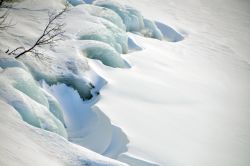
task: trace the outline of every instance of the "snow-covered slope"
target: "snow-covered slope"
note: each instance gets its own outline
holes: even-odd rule
[[[250,95],[249,50],[250,3],[243,0],[238,1],[226,0],[217,1],[145,0],[68,0],[72,4],[61,20],[65,22],[65,39],[56,43],[55,47],[41,47],[36,49],[44,55],[40,60],[28,53],[18,60],[7,56],[3,51],[21,46],[28,47],[33,44],[42,31],[48,20],[48,12],[57,12],[64,8],[66,0],[22,0],[15,3],[10,11],[10,17],[15,24],[6,31],[0,31],[0,139],[0,165],[8,166],[47,165],[61,165],[75,166],[94,165],[169,166],[248,166],[250,162],[249,99]]]
[[[0,155],[1,153],[0,165],[8,165],[15,166],[26,165],[30,165],[45,166],[43,165],[51,166],[68,165],[66,166],[93,165],[101,166],[108,165],[126,165],[116,161],[106,158],[82,147],[76,145],[69,142],[65,139],[61,137],[56,134],[42,130],[38,128],[35,128],[23,122],[21,118],[11,106],[1,101],[0,102],[0,130],[1,134],[0,143]]]
[[[183,1],[161,0],[149,1],[145,0],[129,1],[123,1],[119,2],[134,6],[145,16],[173,27],[185,37],[183,41],[175,43],[170,43],[144,38],[131,34],[138,45],[145,49],[125,56],[133,68],[129,70],[108,70],[98,67],[99,73],[109,82],[102,92],[102,98],[97,105],[110,117],[112,122],[124,130],[130,141],[127,155],[152,160],[160,165],[187,166],[211,166],[233,166],[238,165],[247,166],[250,162],[250,132],[249,128],[250,106],[249,100],[250,96],[249,49],[249,27],[250,5],[248,1]],[[125,162],[128,157],[123,155],[120,159]],[[92,65],[96,67],[94,61]]]

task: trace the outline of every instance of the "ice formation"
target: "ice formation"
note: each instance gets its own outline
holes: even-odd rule
[[[37,84],[30,74],[30,73],[21,68],[17,67],[10,67],[2,70],[0,77],[1,81],[0,92],[0,98],[10,104],[19,112],[23,119],[25,121],[34,126],[42,128],[46,130],[54,132],[59,134],[67,138],[67,134],[64,125],[63,113],[60,107],[54,98],[46,94]],[[11,60],[14,61],[13,59],[9,58],[5,64],[9,64]]]
[[[96,45],[94,44],[91,46],[89,46],[84,49],[83,48],[83,52],[88,58],[100,60],[102,63],[108,66],[114,67],[125,68],[129,67],[129,66],[117,52],[109,46],[104,44],[100,44]]]
[[[126,7],[116,2],[112,1],[96,0],[98,1],[94,1],[94,5],[95,5],[107,8],[112,10],[118,14],[122,19],[124,23],[126,26],[126,30],[132,32],[138,32],[144,27],[143,18],[141,14],[136,10],[130,7]]]
[[[82,0],[68,0],[68,1],[71,5],[76,6],[82,4],[84,4],[84,1]]]
[[[140,12],[133,8],[132,7],[124,6],[114,1],[110,0],[97,0],[92,4],[99,6],[107,8],[114,11],[115,12],[121,17],[126,27],[126,31],[135,33],[143,35],[143,36],[157,39],[161,40],[163,39],[163,35],[161,31],[158,28],[153,21],[146,19],[142,16]]]

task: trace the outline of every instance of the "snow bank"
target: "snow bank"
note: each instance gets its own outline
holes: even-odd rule
[[[126,166],[126,164],[104,157],[82,147],[72,144],[62,137],[61,137],[56,134],[39,129],[31,126],[22,121],[21,118],[11,106],[4,102],[0,100],[0,131],[1,135],[0,140],[0,152],[1,156],[0,161],[0,165],[9,166],[29,166],[34,165],[35,162],[37,166],[63,166],[67,165],[72,166],[83,166],[87,165],[100,166]]]

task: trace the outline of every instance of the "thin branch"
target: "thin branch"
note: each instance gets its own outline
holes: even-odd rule
[[[9,55],[15,55],[15,57],[16,59],[27,53],[31,53],[35,55],[35,56],[39,56],[40,54],[36,49],[37,47],[47,45],[53,46],[55,42],[60,41],[58,40],[63,40],[65,31],[63,29],[65,25],[64,23],[60,23],[60,19],[62,19],[62,15],[68,10],[68,6],[66,6],[62,11],[57,14],[53,13],[48,13],[49,17],[48,23],[46,25],[41,35],[31,47],[27,49],[24,49],[23,47],[19,47],[10,52]],[[16,52],[22,48],[23,50],[23,51],[19,53]]]

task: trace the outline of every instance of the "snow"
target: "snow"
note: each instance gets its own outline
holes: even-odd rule
[[[118,1],[136,7],[145,16],[150,19],[154,19],[172,27],[186,38],[176,43],[172,43],[144,38],[136,35],[130,34],[136,42],[144,50],[134,52],[125,57],[132,67],[128,70],[105,70],[101,65],[98,73],[109,82],[102,91],[100,100],[97,105],[111,120],[117,126],[121,127],[129,139],[128,154],[162,165],[178,165],[187,166],[200,165],[207,166],[211,165],[218,166],[225,165],[229,166],[240,165],[245,166],[249,164],[250,145],[249,120],[249,84],[250,80],[249,69],[249,53],[248,29],[249,23],[248,18],[249,14],[248,2],[218,1],[165,1],[161,0],[151,1],[140,0],[136,1]],[[91,66],[99,67],[93,60]]]
[[[125,166],[125,164],[109,159],[97,154],[92,152],[87,149],[78,146],[69,142],[65,139],[56,134],[45,131],[31,126],[22,121],[20,117],[12,107],[4,102],[0,100],[0,130],[1,134],[0,141],[0,152],[1,156],[0,161],[0,165],[9,165],[13,166],[28,165],[34,165],[35,162],[37,166],[58,166],[65,165],[76,166],[83,165],[108,166]]]
[[[164,38],[168,41],[173,42],[177,42],[182,40],[185,38],[182,35],[177,32],[172,28],[171,27],[160,22],[155,22],[155,24],[161,32],[163,36],[163,38]]]
[[[99,0],[71,1],[70,10],[62,16],[65,23],[65,39],[56,43],[55,48],[45,47],[37,48],[44,56],[40,59],[28,54],[18,60],[6,55],[3,51],[21,46],[28,47],[39,37],[48,19],[48,11],[60,11],[67,2],[63,0],[48,1],[25,0],[16,3],[10,15],[17,24],[6,33],[1,31],[0,74],[0,165],[12,166],[19,165],[54,165],[68,165],[72,166],[91,165],[101,166],[108,165],[155,166],[192,166],[196,165],[209,166],[248,166],[250,151],[249,116],[249,85],[250,81],[249,68],[249,29],[249,2],[228,0],[215,1],[147,0]]]

